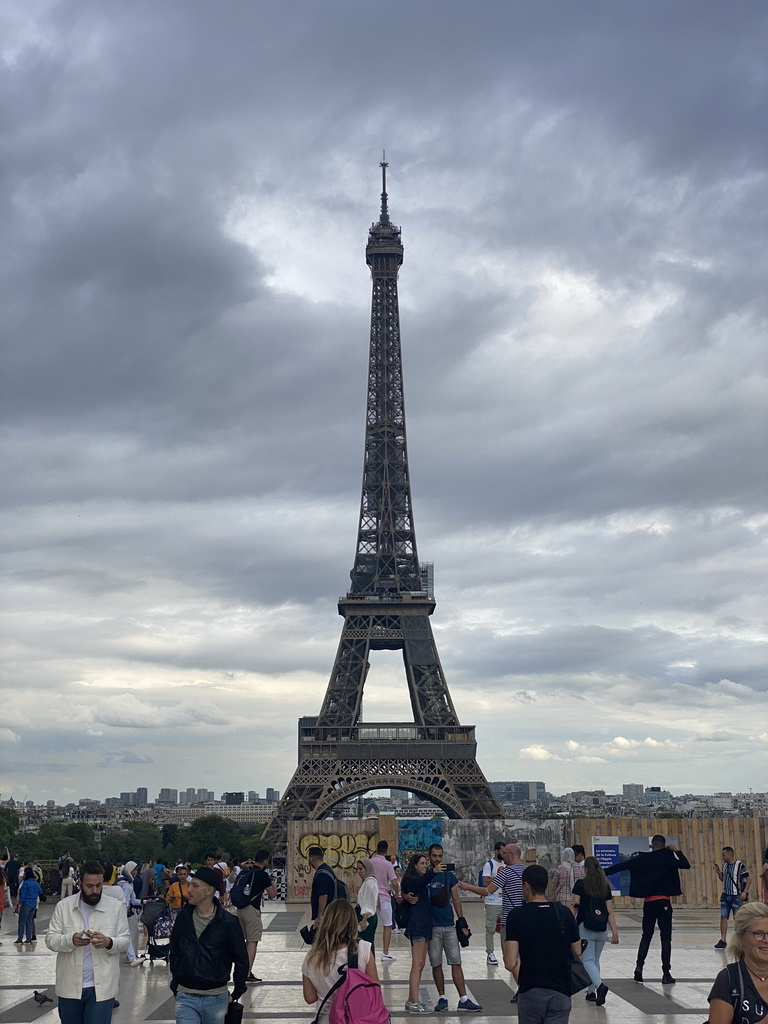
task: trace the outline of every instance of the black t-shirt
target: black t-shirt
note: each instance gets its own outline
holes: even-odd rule
[[[511,910],[507,918],[506,931],[506,941],[518,941],[520,959],[519,990],[523,992],[533,988],[553,989],[570,996],[570,983],[571,943],[579,941],[578,929],[572,913],[558,903],[546,902],[530,902]]]
[[[325,869],[317,869],[312,883],[311,896],[311,910],[312,920],[317,919],[319,898],[324,894],[328,897],[326,905],[334,899],[336,894],[336,887],[334,877],[330,871]]]
[[[252,868],[253,874],[251,885],[252,899],[251,897],[250,905],[257,909],[261,908],[264,890],[269,888],[273,884],[271,879],[266,871],[257,867]]]
[[[768,1005],[755,988],[749,973],[740,962],[728,966],[719,972],[708,997],[709,1002],[716,998],[721,1000],[734,1007],[733,1024],[755,1024],[766,1019],[768,1012]],[[738,972],[740,971],[743,985],[743,1000],[741,996],[741,989]]]
[[[577,910],[576,921],[577,925],[583,923],[586,909],[586,905],[590,897],[586,893],[583,879],[577,879],[572,890],[573,895],[578,895],[580,901]],[[602,898],[607,902],[612,899],[611,891],[607,888]]]

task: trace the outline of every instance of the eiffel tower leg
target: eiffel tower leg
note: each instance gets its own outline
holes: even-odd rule
[[[324,725],[354,726],[359,718],[364,686],[369,667],[370,633],[371,632],[369,619],[358,616],[346,616],[333,668],[318,721]]]
[[[403,614],[401,618],[403,639],[403,660],[416,722],[428,726],[458,725],[458,718],[451,699],[438,654],[427,612],[414,615]]]

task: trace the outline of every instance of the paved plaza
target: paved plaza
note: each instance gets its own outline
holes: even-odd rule
[[[647,981],[641,985],[631,980],[640,933],[640,910],[617,911],[621,942],[618,946],[606,945],[602,958],[603,977],[610,991],[604,1008],[586,1002],[582,993],[574,997],[571,1021],[575,1024],[627,1024],[638,1021],[662,1024],[699,1024],[707,1018],[707,995],[716,974],[726,962],[723,952],[712,949],[718,937],[718,910],[675,910],[672,969],[678,984],[661,987],[658,938],[654,938],[645,972]],[[250,985],[243,999],[245,1021],[312,1022],[315,1012],[302,1001],[300,968],[306,949],[297,930],[308,919],[308,905],[268,903],[264,910],[265,933],[257,954],[256,973],[265,980],[262,985]],[[37,944],[31,947],[14,947],[16,916],[7,910],[3,918],[0,954],[0,1024],[38,1021],[44,1024],[58,1022],[53,986],[55,957],[45,946],[44,935],[55,901],[50,900],[39,909]],[[447,984],[450,1012],[433,1015],[448,1024],[468,1019],[484,1024],[499,1024],[516,1015],[506,969],[485,964],[482,905],[467,902],[465,912],[474,933],[469,946],[462,954],[468,991],[484,1008],[483,1013],[455,1013],[457,998],[451,983]],[[120,1005],[112,1017],[115,1024],[144,1021],[160,1022],[173,1021],[173,1000],[168,987],[169,971],[161,961],[136,968],[121,967]],[[385,998],[394,1021],[412,1016],[404,1012],[410,959],[408,943],[402,936],[394,936],[391,951],[398,959],[393,964],[378,964]],[[423,977],[421,999],[432,1007],[437,1000],[428,964]],[[46,991],[55,1001],[39,1007],[33,999],[33,990]]]

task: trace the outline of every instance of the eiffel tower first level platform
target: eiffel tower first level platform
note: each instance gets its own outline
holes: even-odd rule
[[[451,699],[429,621],[435,607],[431,565],[418,562],[407,454],[397,279],[404,255],[399,229],[390,222],[387,206],[386,161],[382,160],[381,214],[369,230],[366,258],[373,279],[363,479],[356,553],[348,593],[338,601],[338,611],[345,618],[336,658],[319,715],[299,720],[298,768],[265,830],[264,838],[279,854],[286,850],[288,821],[326,818],[337,803],[370,790],[383,788],[410,791],[437,804],[450,818],[502,818],[504,813],[476,761],[474,726],[461,725]],[[371,656],[382,650],[401,650],[414,720],[404,723],[363,723],[362,699]]]

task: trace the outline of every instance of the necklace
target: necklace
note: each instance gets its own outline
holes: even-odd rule
[[[749,972],[762,983],[768,982],[768,975],[764,976],[761,976],[748,965],[745,960],[745,963]]]

